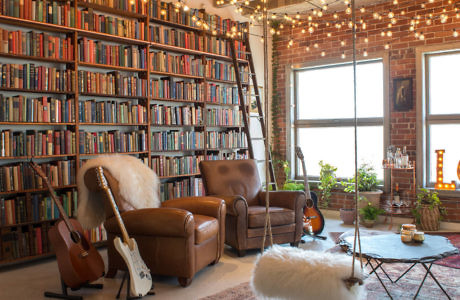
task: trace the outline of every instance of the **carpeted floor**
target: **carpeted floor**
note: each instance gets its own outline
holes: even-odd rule
[[[399,281],[395,284],[391,283],[380,270],[379,275],[387,286],[394,299],[412,299],[416,292],[425,273],[422,266],[417,265]],[[459,279],[460,277],[460,269],[450,268],[442,266],[433,265],[432,270],[438,280],[446,290],[452,299],[460,299]],[[254,300],[256,299],[249,285],[249,282],[246,282],[213,295],[201,299],[204,300],[226,300],[247,299]],[[370,300],[389,299],[384,289],[381,285],[376,276],[372,273],[365,281],[365,285],[367,296],[365,299]],[[422,300],[435,300],[446,299],[446,297],[429,275],[416,299]],[[384,268],[391,278],[394,280],[407,269],[411,265],[403,264],[385,264]]]
[[[448,267],[460,269],[460,254],[458,254],[440,260],[435,263],[436,264]],[[448,238],[452,244],[460,250],[460,234],[456,233],[441,233],[443,234],[438,234]]]

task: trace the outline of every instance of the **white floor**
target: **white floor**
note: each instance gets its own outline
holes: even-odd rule
[[[154,278],[154,284],[156,295],[145,299],[197,299],[214,294],[225,289],[250,280],[254,260],[259,252],[258,250],[249,251],[245,257],[239,258],[230,248],[226,248],[223,256],[218,264],[206,268],[196,274],[191,285],[186,288],[179,287],[176,278]],[[0,270],[0,300],[6,300],[13,299],[17,300],[28,299],[50,299],[43,296],[43,291],[53,291],[58,292],[60,288],[58,269],[54,258],[43,261],[24,265],[6,270]],[[85,299],[114,299],[121,281],[121,273],[114,279],[107,279],[103,278],[99,280],[104,286],[103,290],[93,290],[87,289],[69,293],[77,295],[83,295]],[[353,229],[353,226],[346,226],[341,223],[336,212],[326,211],[325,214],[327,218],[323,235],[328,236],[328,232],[341,232]],[[304,237],[306,243],[301,244],[301,248],[322,251],[335,246],[329,237],[326,241],[314,240],[308,237]],[[458,228],[460,224],[444,224],[445,228],[454,231]],[[379,230],[388,230],[388,224],[380,224],[372,229]],[[396,221],[400,223],[408,220],[396,220],[392,229],[395,230],[399,227]],[[106,260],[106,250],[101,250],[102,255]],[[125,295],[123,290],[121,299],[125,299]]]

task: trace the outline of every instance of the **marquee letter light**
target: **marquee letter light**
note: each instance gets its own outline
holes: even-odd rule
[[[460,159],[459,161],[457,171],[457,175],[460,181]]]
[[[444,183],[443,180],[443,155],[445,152],[444,148],[441,150],[434,150],[437,154],[436,171],[436,180],[435,189],[448,190],[455,190],[456,188],[456,184],[454,180],[450,183]],[[459,165],[458,172],[456,173],[460,174],[460,163]]]

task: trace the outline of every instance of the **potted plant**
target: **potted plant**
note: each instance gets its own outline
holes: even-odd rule
[[[384,210],[379,208],[379,207],[374,206],[371,202],[367,202],[367,205],[362,208],[359,209],[361,220],[364,226],[368,227],[369,228],[373,226],[377,219],[380,214],[384,213]]]
[[[319,164],[321,168],[320,173],[318,188],[321,192],[320,202],[322,208],[327,208],[329,205],[331,194],[331,190],[335,187],[337,183],[336,174],[337,168],[327,163],[325,163],[321,160]]]
[[[435,231],[439,230],[441,217],[446,214],[444,206],[443,207],[438,195],[439,192],[427,190],[429,189],[420,188],[417,194],[417,199],[414,210],[412,211],[418,225],[419,224],[422,230],[427,231]]]
[[[378,207],[380,206],[380,197],[383,192],[377,188],[379,181],[377,178],[377,174],[372,166],[368,164],[364,163],[359,166],[357,174],[358,182],[358,189],[360,197],[359,200],[366,200],[372,203],[373,206]],[[345,187],[344,191],[352,193],[355,192],[355,177],[341,183]],[[367,202],[365,201],[361,201],[360,208],[364,208]]]

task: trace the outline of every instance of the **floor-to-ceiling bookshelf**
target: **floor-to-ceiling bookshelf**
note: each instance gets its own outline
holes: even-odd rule
[[[243,130],[240,110],[228,42],[235,42],[240,50],[239,62],[245,71],[242,75],[244,83],[248,81],[247,63],[242,41],[224,36],[234,27],[239,31],[247,30],[247,24],[235,23],[205,14],[204,10],[192,10],[185,12],[172,4],[138,1],[132,6],[126,1],[29,1],[0,1],[0,62],[2,75],[0,87],[0,126],[1,136],[0,171],[0,208],[3,213],[0,217],[0,267],[53,255],[46,234],[58,216],[42,183],[26,165],[31,156],[45,170],[69,214],[75,216],[77,202],[75,175],[86,160],[102,154],[120,153],[137,156],[158,173],[162,182],[162,200],[201,192],[198,162],[204,159],[247,157],[247,143]],[[104,234],[101,228],[88,233],[93,242],[104,240]],[[26,84],[19,79],[11,80],[11,74],[17,77],[25,74],[39,78]],[[212,30],[206,30],[196,24],[196,19],[212,24]],[[116,18],[120,19],[115,26],[105,26]],[[102,32],[97,32],[96,15]]]

